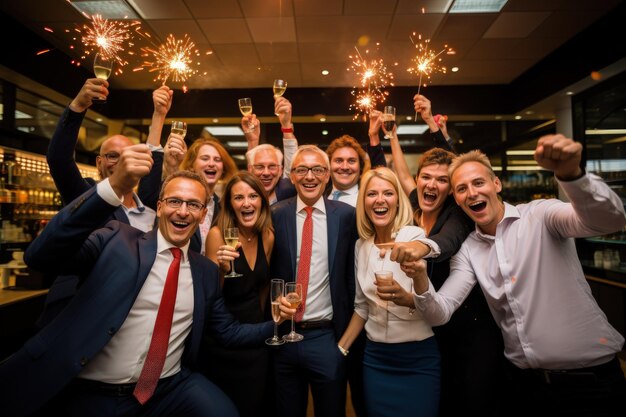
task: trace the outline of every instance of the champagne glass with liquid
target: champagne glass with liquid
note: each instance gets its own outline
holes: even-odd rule
[[[187,125],[186,122],[180,121],[172,121],[171,128],[171,133],[175,134],[180,135],[184,138],[186,134],[187,129]]]
[[[300,283],[290,282],[285,284],[285,296],[288,302],[291,304],[291,308],[297,309],[301,303],[302,299],[302,286]],[[304,338],[303,335],[299,334],[295,332],[294,323],[294,316],[292,316],[291,321],[291,332],[283,337],[283,340],[290,342],[296,342],[300,341]]]
[[[107,80],[112,72],[113,64],[113,58],[104,55],[100,53],[97,53],[94,59],[94,63],[93,67],[95,76],[100,79]],[[106,103],[106,99],[95,98],[91,101],[102,103]]]
[[[238,228],[226,228],[224,232],[224,237],[226,245],[236,249],[239,239],[238,232],[239,232]],[[223,277],[228,278],[241,277],[242,274],[237,273],[234,268],[234,260],[231,260],[231,272]]]
[[[384,139],[392,139],[392,134],[396,121],[396,111],[395,107],[391,106],[385,106],[383,113],[383,125],[385,132]]]
[[[284,280],[280,279],[272,279],[270,284],[271,310],[272,318],[274,322],[274,337],[266,339],[265,343],[268,345],[275,346],[284,344],[285,342],[283,339],[278,337],[277,329],[278,325],[278,321],[280,321],[280,299],[284,293]]]
[[[275,100],[283,95],[286,90],[287,86],[287,81],[280,79],[275,79],[273,85],[273,95]],[[275,115],[278,116],[277,112]]]
[[[251,98],[239,98],[238,101],[239,109],[242,115],[244,116],[248,116],[252,114],[252,107]],[[249,133],[253,131],[255,127],[254,122],[253,124],[251,120],[249,120],[248,125],[248,131],[244,133]]]

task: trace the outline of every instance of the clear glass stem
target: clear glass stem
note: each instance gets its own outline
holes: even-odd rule
[[[230,274],[235,274],[234,267],[234,262],[235,261],[231,260],[231,270]]]
[[[274,322],[274,334],[273,338],[274,340],[278,340],[277,327],[277,322]]]
[[[292,315],[291,322],[291,332],[292,334],[295,333],[294,321],[294,317]]]

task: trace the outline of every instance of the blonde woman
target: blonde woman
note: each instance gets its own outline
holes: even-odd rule
[[[363,363],[363,375],[366,411],[368,415],[402,415],[437,416],[439,397],[440,373],[440,359],[437,344],[431,327],[415,309],[412,293],[412,280],[402,270],[400,264],[390,261],[388,252],[385,258],[379,258],[379,250],[395,241],[403,242],[418,240],[429,243],[422,228],[412,226],[413,220],[411,206],[395,174],[389,168],[379,167],[364,174],[361,179],[357,204],[357,226],[360,238],[357,242],[355,252],[356,282],[355,310],[348,327],[339,341],[339,349],[346,352],[364,327],[367,338]],[[388,270],[393,276],[390,283],[376,285],[375,271]]]

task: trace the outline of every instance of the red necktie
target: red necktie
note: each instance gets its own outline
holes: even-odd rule
[[[296,282],[301,284],[302,288],[302,301],[300,307],[297,311],[295,317],[295,322],[301,322],[306,306],[306,299],[308,287],[310,269],[312,253],[312,246],[313,228],[312,215],[313,207],[307,206],[305,209],[307,213],[302,230],[302,234],[301,249]]]
[[[162,372],[167,353],[176,298],[177,291],[179,270],[181,258],[181,251],[178,247],[170,249],[174,257],[168,271],[156,319],[153,333],[150,345],[145,362],[135,388],[133,394],[142,405],[150,399],[154,392]]]

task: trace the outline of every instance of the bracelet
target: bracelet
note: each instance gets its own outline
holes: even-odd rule
[[[411,316],[415,313],[416,309],[414,308],[409,307],[409,315]]]
[[[347,356],[349,352],[350,351],[343,348],[343,347],[338,344],[337,346],[340,351],[341,352],[343,356]]]
[[[281,126],[281,131],[284,133],[293,133],[294,131],[293,127],[286,128],[282,127]]]

